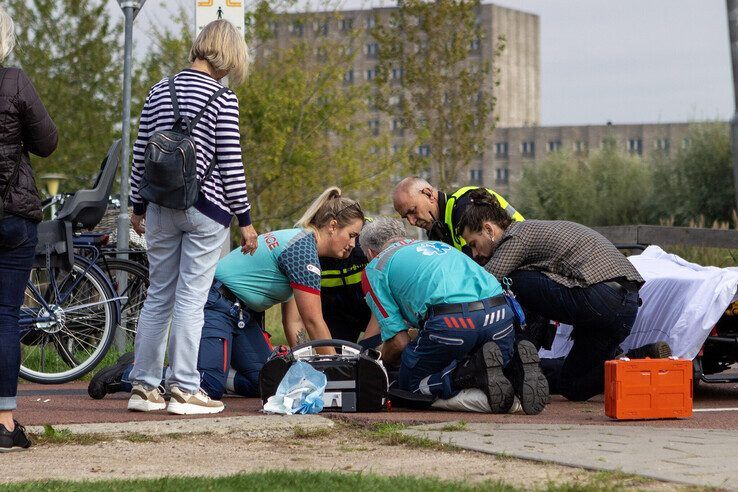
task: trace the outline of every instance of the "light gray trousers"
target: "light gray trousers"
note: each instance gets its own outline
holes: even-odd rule
[[[129,379],[134,384],[142,384],[152,389],[160,385],[168,334],[169,340],[167,351],[169,367],[167,385],[176,386],[187,393],[194,393],[200,388],[200,377],[197,367],[198,353],[204,318],[203,312],[223,243],[230,230],[192,207],[184,211],[171,209],[150,204],[146,212],[145,235],[149,265],[149,290],[139,318],[135,340],[135,363]]]

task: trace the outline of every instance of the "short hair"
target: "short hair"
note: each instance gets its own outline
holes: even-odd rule
[[[401,220],[388,217],[379,217],[365,224],[361,232],[359,239],[362,250],[366,253],[370,249],[376,252],[382,251],[388,244],[394,240],[400,240],[405,238],[405,230],[403,222]]]
[[[364,213],[358,202],[350,198],[342,196],[340,188],[334,186],[326,189],[318,198],[314,200],[300,219],[296,223],[294,227],[318,229],[330,223],[331,220],[336,220],[338,228],[344,228],[356,220],[365,221]]]
[[[218,19],[207,24],[196,38],[191,48],[189,55],[190,62],[200,59],[207,61],[216,71],[222,71],[227,73],[233,85],[241,85],[246,79],[250,62],[248,47],[243,36],[232,23],[223,19]]]
[[[14,48],[16,39],[13,20],[4,8],[0,6],[0,63],[4,62]]]

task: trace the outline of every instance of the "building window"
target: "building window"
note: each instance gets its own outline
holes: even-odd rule
[[[376,26],[377,21],[375,16],[371,15],[366,18],[366,28],[369,29],[375,28]]]
[[[369,150],[370,155],[376,155],[380,153],[380,149],[378,146],[374,145],[372,145]]]
[[[394,134],[401,136],[405,135],[404,134],[404,126],[401,119],[393,119],[392,121],[391,128]]]
[[[395,95],[388,97],[388,104],[391,106],[399,106],[400,104],[400,96],[396,95]]]
[[[304,27],[302,20],[298,20],[289,25],[289,31],[293,37],[303,37]]]
[[[269,27],[274,37],[278,37],[279,31],[279,23],[276,21],[273,21],[269,22]]]
[[[562,145],[560,140],[556,140],[554,141],[549,141],[547,145],[547,148],[548,152],[554,152],[558,150],[560,150],[561,146]]]
[[[585,142],[581,141],[582,140],[578,140],[574,142],[573,147],[574,151],[577,153],[582,153],[586,152],[586,147]]]
[[[354,73],[353,69],[349,69],[351,70],[346,71],[343,76],[343,80],[344,84],[353,84],[354,80]]]
[[[313,27],[314,25],[314,31],[319,35],[323,36],[327,36],[329,33],[329,25],[328,21],[321,21],[319,22],[314,22]]]
[[[509,169],[507,168],[497,168],[495,173],[496,183],[497,184],[507,184],[509,181]]]
[[[341,31],[347,31],[352,29],[353,27],[353,18],[345,18],[340,21],[340,27]]]
[[[368,43],[365,47],[365,54],[366,54],[368,58],[376,58],[378,54],[378,43]]]
[[[391,80],[396,81],[400,81],[402,78],[404,74],[404,69],[400,68],[393,68],[391,74]]]
[[[631,153],[636,153],[640,155],[642,152],[642,140],[638,138],[630,138],[627,142],[627,150]]]
[[[419,155],[423,157],[427,157],[431,155],[431,150],[429,145],[428,144],[424,144],[419,146],[417,150],[418,154]]]
[[[497,157],[506,158],[508,157],[508,143],[506,142],[499,142],[495,143],[495,154]]]
[[[531,157],[535,155],[535,142],[531,141],[524,141],[521,145],[521,152],[524,156]]]
[[[401,149],[401,145],[397,144],[393,144],[391,148],[391,154],[395,155],[396,154],[400,153]]]
[[[690,142],[689,138],[683,138],[682,141],[682,149],[686,149],[689,147],[690,143]]]
[[[481,184],[483,180],[483,170],[481,169],[471,169],[470,172],[470,178],[471,182],[477,184]]]
[[[366,101],[367,109],[371,111],[375,111],[377,110],[376,95],[371,95],[366,98]]]
[[[380,123],[378,119],[372,119],[374,120],[369,120],[368,125],[373,136],[378,136],[380,131]]]
[[[670,149],[670,140],[667,138],[659,138],[655,140],[654,145],[655,149],[664,153],[668,154]]]
[[[470,51],[473,53],[477,53],[480,51],[481,43],[479,38],[474,38],[470,43]]]
[[[377,69],[375,68],[371,68],[373,69],[367,69],[366,72],[366,80],[369,81],[373,80],[376,78],[377,74]]]
[[[315,55],[318,60],[323,61],[327,59],[327,51],[325,47],[316,47],[315,50]]]

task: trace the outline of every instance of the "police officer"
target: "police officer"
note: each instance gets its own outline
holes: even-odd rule
[[[453,246],[471,256],[469,249],[465,245],[464,239],[456,233],[456,229],[463,213],[471,202],[468,193],[478,187],[464,187],[449,195],[435,188],[422,178],[413,176],[403,179],[396,187],[393,194],[393,202],[395,210],[412,225],[426,230],[430,240],[438,240]],[[514,221],[520,221],[524,220],[523,216],[518,212],[500,195],[491,189],[487,189],[490,195],[494,196],[501,206]]]

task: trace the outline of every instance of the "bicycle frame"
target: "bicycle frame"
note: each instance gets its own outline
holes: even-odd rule
[[[110,292],[114,295],[115,290],[109,278],[95,263],[100,254],[99,250],[94,246],[82,245],[75,245],[76,248],[91,251],[91,257],[75,254],[75,264],[82,264],[84,269],[63,292],[59,292],[59,283],[54,275],[49,275],[49,287],[57,304],[63,304],[69,297],[82,280],[87,272],[91,270],[96,270],[104,281]],[[32,315],[26,311],[22,311],[19,321],[20,327],[46,322],[54,322],[58,321],[44,295],[28,280],[27,286],[31,291],[42,308]],[[120,319],[121,307],[121,300],[126,297],[112,297],[107,299],[93,303],[77,306],[75,310],[111,302],[115,302],[115,324]],[[43,308],[50,316],[39,317],[38,313]],[[69,272],[61,281],[63,286],[72,272]]]

